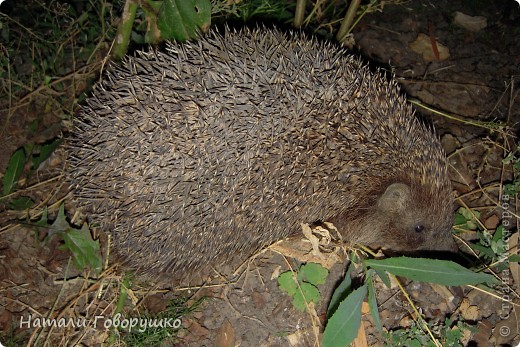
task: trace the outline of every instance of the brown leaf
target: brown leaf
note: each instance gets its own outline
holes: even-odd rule
[[[235,345],[235,335],[233,327],[227,318],[223,323],[219,330],[218,334],[216,338],[215,345],[219,347],[234,347]]]
[[[469,31],[473,32],[477,32],[487,27],[487,19],[482,16],[470,16],[456,10],[455,14],[454,23],[464,28]]]
[[[439,56],[438,60],[432,46],[432,42],[429,36],[425,34],[420,33],[415,41],[409,44],[409,48],[413,51],[417,53],[422,55],[424,61],[435,61],[439,60],[441,61],[446,59],[450,57],[449,49],[445,46],[436,41],[435,41],[437,49]]]

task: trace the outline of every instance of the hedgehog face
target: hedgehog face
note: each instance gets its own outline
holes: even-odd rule
[[[450,206],[442,206],[432,203],[432,199],[440,197],[434,197],[421,189],[414,188],[402,183],[392,183],[386,190],[377,202],[377,214],[380,222],[379,227],[382,235],[383,246],[395,251],[409,252],[419,250],[442,251],[456,251],[456,245],[451,234],[452,214]]]
[[[409,221],[406,214],[397,217],[396,220],[388,225],[389,235],[384,245],[391,250],[402,252],[411,252],[420,250],[437,251],[448,251],[453,252],[458,249],[453,239],[451,232],[451,225],[442,227],[437,226],[436,223],[431,221],[431,215],[424,218],[411,218]]]

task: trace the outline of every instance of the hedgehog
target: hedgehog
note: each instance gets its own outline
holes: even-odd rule
[[[87,212],[91,223],[113,235],[113,248],[124,264],[138,274],[150,278],[187,276],[200,270],[225,264],[236,258],[244,259],[266,246],[299,232],[301,223],[333,222],[346,242],[381,246],[393,251],[453,251],[456,246],[451,234],[453,200],[445,153],[432,129],[418,120],[396,82],[388,79],[379,71],[373,71],[359,58],[334,45],[299,32],[258,27],[251,29],[214,29],[197,41],[165,44],[162,48],[139,51],[119,64],[112,64],[77,114],[73,136],[69,140],[69,169],[67,175],[79,207]]]

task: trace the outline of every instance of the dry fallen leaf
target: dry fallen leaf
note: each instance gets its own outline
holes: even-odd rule
[[[434,51],[432,47],[432,43],[430,38],[427,34],[420,33],[415,41],[409,44],[409,48],[413,51],[417,53],[422,55],[423,60],[428,61],[437,61]],[[449,49],[445,46],[436,41],[436,45],[439,53],[439,60],[441,61],[445,60],[450,57]]]
[[[475,321],[479,320],[480,316],[480,312],[477,306],[469,304],[469,300],[465,298],[462,302],[459,309],[464,320],[468,320]]]
[[[301,331],[297,331],[294,333],[286,336],[289,346],[301,346],[304,341],[305,341],[304,337],[304,332],[300,330]]]
[[[309,225],[302,223],[301,227],[305,238],[299,236],[295,236],[274,244],[269,247],[269,249],[285,256],[297,259],[302,262],[306,263],[309,262],[318,263],[329,270],[334,264],[342,261],[342,260],[339,254],[340,248],[339,246],[332,246],[331,238],[329,234],[329,231],[321,227],[316,227],[311,229]],[[331,253],[322,253],[319,248],[324,245],[331,246]]]
[[[456,10],[455,14],[454,23],[464,28],[469,31],[473,32],[477,32],[487,27],[487,19],[482,16],[470,16]]]
[[[235,345],[235,336],[233,327],[227,318],[223,323],[219,330],[218,334],[216,338],[215,345],[221,347],[234,347]]]

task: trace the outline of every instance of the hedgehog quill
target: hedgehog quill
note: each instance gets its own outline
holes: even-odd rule
[[[261,248],[300,231],[300,222],[332,221],[347,241],[381,245],[397,251],[432,250],[453,250],[455,245],[451,235],[452,219],[452,188],[447,172],[447,161],[439,141],[431,131],[414,117],[414,112],[400,92],[396,83],[370,71],[359,59],[334,46],[295,32],[284,33],[275,29],[253,29],[213,31],[196,42],[167,44],[164,51],[144,51],[126,59],[121,65],[113,65],[81,109],[75,122],[75,132],[70,141],[70,169],[68,175],[80,207],[88,212],[92,222],[113,235],[115,249],[127,265],[142,275],[151,277],[188,274],[204,267],[215,266],[236,257],[245,258]]]

